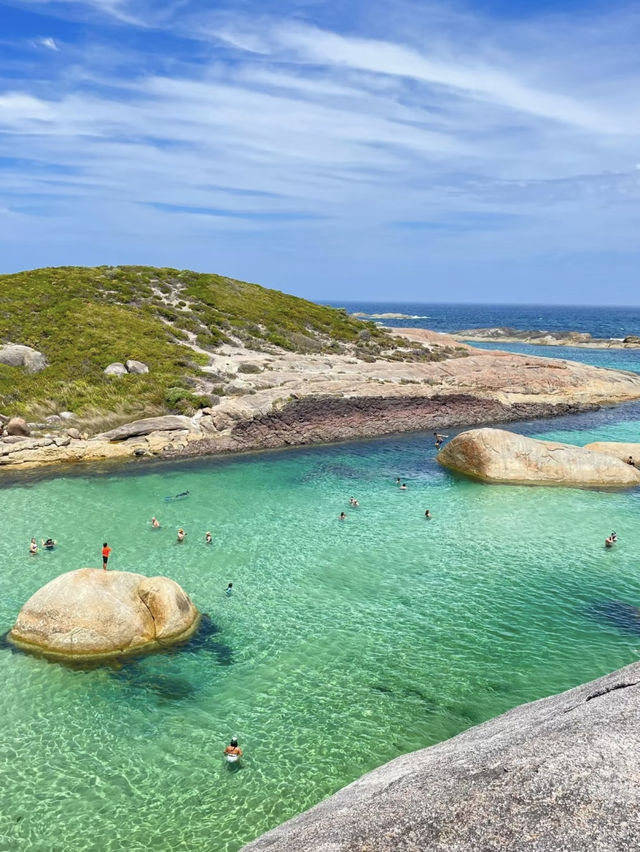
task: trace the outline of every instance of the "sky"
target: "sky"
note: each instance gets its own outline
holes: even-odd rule
[[[51,0],[0,0],[0,273],[54,265],[145,264],[216,272],[317,300],[447,301],[638,305],[640,300],[640,6],[572,0],[482,0],[470,4],[366,0]]]

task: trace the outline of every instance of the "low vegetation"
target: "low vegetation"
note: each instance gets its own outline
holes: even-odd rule
[[[197,392],[200,369],[221,344],[230,343],[263,352],[337,353],[350,352],[365,362],[385,357],[404,360],[436,360],[443,356],[390,335],[374,323],[356,320],[341,309],[329,308],[264,287],[216,275],[162,268],[132,266],[112,267],[51,267],[0,277],[0,341],[25,344],[43,352],[50,364],[43,372],[31,376],[22,369],[0,365],[0,411],[39,417],[66,409],[87,417],[106,412],[131,413],[189,409],[207,404],[207,396]],[[105,376],[103,370],[111,362],[123,362],[130,358],[145,362],[151,370],[147,375]],[[260,369],[248,363],[241,370],[248,373]],[[446,357],[457,357],[460,353],[446,353]]]

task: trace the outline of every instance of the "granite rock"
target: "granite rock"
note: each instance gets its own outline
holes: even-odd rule
[[[533,484],[558,484],[568,486],[629,486],[640,485],[640,472],[614,456],[576,446],[535,439],[501,429],[483,428],[462,432],[445,445],[437,457],[439,463],[448,468],[487,482]]]
[[[131,652],[182,639],[197,626],[199,613],[179,585],[170,579],[162,577],[147,578],[139,574],[119,571],[105,571],[99,568],[84,568],[60,575],[36,592],[23,606],[8,638],[21,648],[66,657],[97,657]]]
[[[640,770],[637,757],[640,746],[640,662],[564,693],[518,707],[438,745],[400,757],[360,778],[320,804],[245,846],[244,852],[461,852],[616,852],[640,848]]]

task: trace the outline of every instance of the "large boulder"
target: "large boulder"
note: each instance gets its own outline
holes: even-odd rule
[[[20,417],[12,417],[6,425],[6,433],[10,436],[29,436],[30,432],[29,428],[25,420]]]
[[[151,434],[156,431],[171,431],[185,429],[190,429],[192,425],[190,418],[178,415],[167,415],[163,416],[142,419],[120,426],[102,434],[101,437],[105,438],[112,441],[124,440],[131,437]]]
[[[66,573],[54,579],[33,595],[22,608],[8,637],[14,644],[25,649],[57,656],[90,658],[124,654],[146,650],[185,639],[198,625],[199,613],[185,592],[173,580],[162,577],[147,578],[139,574],[90,568],[84,568]]]
[[[108,365],[103,371],[105,375],[122,376],[127,374],[127,369],[125,365],[119,362],[113,362]]]
[[[142,362],[136,360],[130,359],[125,362],[126,369],[128,373],[135,374],[144,374],[149,373],[149,369],[148,365]]]
[[[451,440],[438,454],[437,459],[445,467],[488,482],[504,483],[577,485],[582,486],[627,486],[640,485],[640,472],[614,456],[571,445],[535,439],[501,429],[481,428],[463,432]]]
[[[48,364],[44,355],[39,351],[25,345],[13,344],[7,344],[0,347],[0,363],[7,366],[18,367],[24,367],[30,373],[36,373],[42,371]]]
[[[635,663],[612,674],[550,698],[523,705],[440,744],[398,758],[359,779],[320,804],[244,847],[244,852],[408,852],[591,852],[616,852],[640,848],[640,770],[638,760],[640,745],[640,663]]]

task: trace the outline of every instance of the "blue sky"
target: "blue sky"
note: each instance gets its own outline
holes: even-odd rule
[[[139,263],[214,271],[318,299],[640,304],[640,7],[611,3],[487,0],[469,5],[375,0],[237,0],[231,4],[183,0],[0,0],[0,273],[46,265]]]

